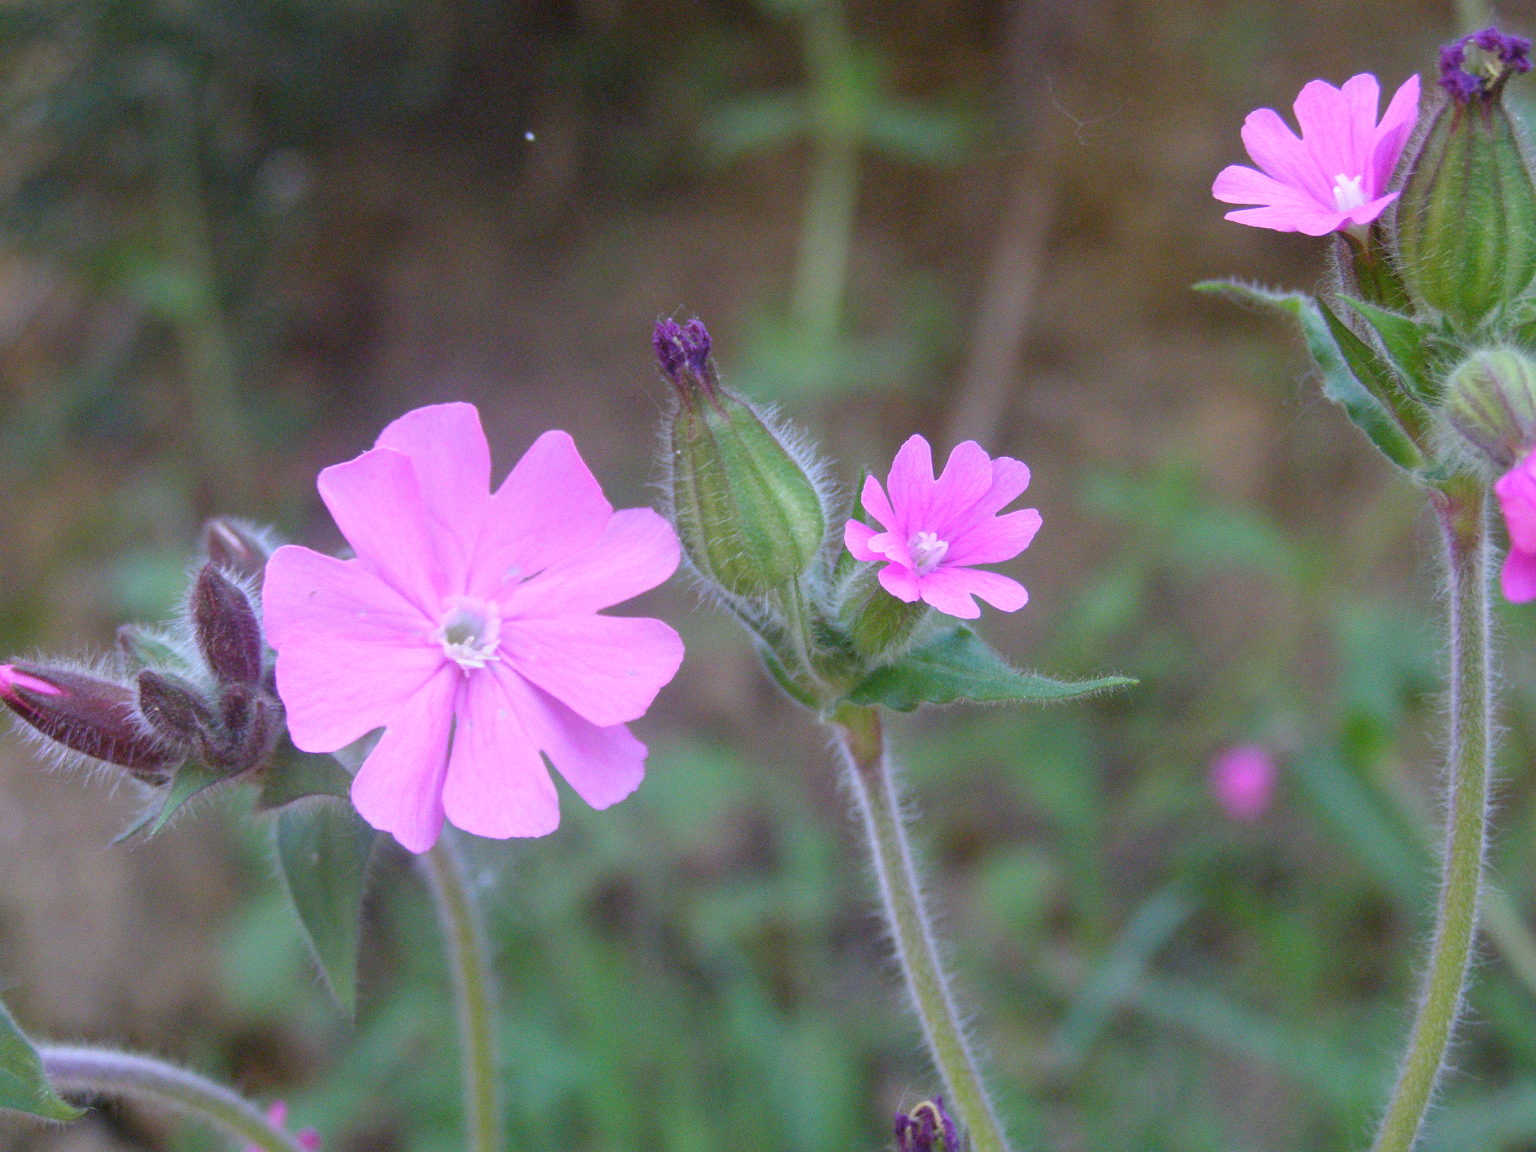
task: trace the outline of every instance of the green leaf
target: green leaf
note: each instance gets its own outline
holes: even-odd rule
[[[810,118],[803,99],[794,93],[772,93],[739,98],[720,105],[708,115],[703,132],[711,158],[718,163],[724,164],[749,154],[783,146],[808,129]]]
[[[962,625],[867,676],[848,693],[847,700],[856,705],[882,705],[900,711],[911,711],[923,703],[948,704],[960,701],[983,703],[1047,703],[1081,697],[1136,683],[1133,679],[1116,676],[1080,681],[1060,681],[1014,669],[970,630]]]
[[[349,1015],[355,1014],[361,903],[366,883],[366,870],[379,835],[347,804],[327,799],[283,808],[275,823],[274,841],[281,874],[313,954],[337,1003]]]
[[[1411,474],[1424,465],[1423,455],[1387,406],[1357,378],[1316,301],[1303,294],[1272,291],[1232,281],[1205,281],[1195,285],[1196,290],[1224,294],[1236,300],[1281,310],[1293,316],[1300,325],[1309,351],[1321,374],[1324,395],[1343,407],[1350,420],[1355,423],[1388,459]]]
[[[84,1114],[58,1096],[47,1081],[38,1052],[26,1035],[19,1028],[4,1005],[0,1002],[0,1109],[11,1109],[58,1121],[70,1121]]]
[[[1430,349],[1436,342],[1430,330],[1414,319],[1349,296],[1343,296],[1344,301],[1369,324],[1381,340],[1388,359],[1402,376],[1410,393],[1422,402],[1433,403],[1437,397],[1430,375]]]
[[[276,759],[266,771],[257,802],[258,808],[264,810],[278,809],[304,797],[328,796],[346,800],[350,794],[352,775],[331,755],[322,755],[299,752],[295,749]]]
[[[1386,366],[1373,348],[1358,336],[1323,301],[1314,301],[1329,333],[1353,375],[1393,416],[1400,427],[1416,442],[1423,430],[1424,420],[1422,411],[1408,393],[1405,382],[1394,369]]]
[[[875,149],[896,160],[933,165],[954,164],[963,159],[971,136],[970,126],[960,117],[945,110],[900,102],[878,104],[871,112],[866,127],[868,143]]]
[[[229,778],[190,760],[178,770],[171,784],[160,795],[159,807],[152,807],[113,840],[113,844],[120,844],[142,833],[151,837],[159,833],[176,813],[195,795]]]

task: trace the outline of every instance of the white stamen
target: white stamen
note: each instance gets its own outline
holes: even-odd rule
[[[908,549],[917,575],[926,575],[938,567],[947,552],[949,545],[947,541],[939,539],[935,532],[927,531],[918,531],[909,542]]]
[[[1351,212],[1367,203],[1367,198],[1362,188],[1363,174],[1352,177],[1339,173],[1335,178],[1333,193],[1337,209],[1341,212]]]
[[[482,669],[488,662],[500,659],[498,649],[501,618],[499,608],[495,602],[455,596],[447,600],[437,628],[431,638],[440,644],[445,655],[466,670]]]

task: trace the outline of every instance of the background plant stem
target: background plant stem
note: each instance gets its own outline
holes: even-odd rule
[[[901,816],[899,797],[879,715],[874,708],[845,707],[836,715],[835,724],[874,866],[883,909],[912,1002],[931,1055],[943,1082],[947,1102],[969,1135],[972,1152],[1006,1152],[1008,1144],[982,1080],[974,1053],[966,1038],[926,911]]]
[[[468,1152],[499,1152],[503,1149],[499,1084],[500,1080],[494,1026],[496,1014],[484,932],[460,856],[446,832],[431,850],[417,857],[431,892],[444,937],[446,955],[451,970],[459,1022]]]
[[[1460,1010],[1475,934],[1489,810],[1489,772],[1492,748],[1492,706],[1486,494],[1467,487],[1433,493],[1432,502],[1444,535],[1447,560],[1450,669],[1446,849],[1437,916],[1423,991],[1395,1088],[1373,1147],[1376,1152],[1406,1152],[1414,1146],[1444,1063],[1450,1036]]]
[[[60,1092],[93,1093],[153,1101],[202,1120],[244,1143],[269,1152],[304,1152],[293,1136],[270,1122],[259,1108],[233,1091],[183,1068],[143,1055],[96,1048],[73,1046],[48,1046],[39,1050],[43,1068],[53,1087]]]

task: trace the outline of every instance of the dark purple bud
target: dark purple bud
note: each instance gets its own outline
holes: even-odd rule
[[[150,726],[169,741],[189,748],[198,746],[209,722],[209,713],[194,687],[182,679],[145,669],[137,676],[138,704],[139,713]]]
[[[222,683],[255,687],[261,680],[263,639],[260,626],[249,598],[243,590],[225,577],[211,561],[203,567],[196,578],[192,595],[192,611],[198,647],[211,672]]]
[[[0,701],[42,735],[75,752],[126,768],[136,777],[156,784],[186,759],[184,752],[169,742],[146,731],[137,714],[137,692],[124,685],[75,671],[23,663],[0,665]]]
[[[961,1152],[956,1127],[943,1106],[942,1096],[937,1096],[933,1100],[920,1103],[909,1114],[897,1114],[894,1128],[898,1152]]]
[[[210,561],[225,570],[245,578],[260,582],[266,563],[274,549],[262,531],[241,521],[216,517],[205,524],[203,532],[203,551]]]
[[[1440,85],[1459,103],[1466,104],[1475,99],[1491,99],[1496,97],[1511,74],[1529,72],[1531,42],[1526,38],[1501,32],[1496,28],[1490,27],[1461,38],[1443,47],[1440,53]]]
[[[714,395],[718,381],[710,356],[711,338],[702,321],[695,318],[682,325],[669,318],[658,321],[653,334],[653,343],[662,372],[686,401],[696,387],[708,395]]]

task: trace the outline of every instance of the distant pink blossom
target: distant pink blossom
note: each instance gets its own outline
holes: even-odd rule
[[[1003,611],[1016,611],[1027,602],[1027,589],[1013,579],[971,567],[1007,561],[1026,549],[1041,525],[1040,513],[1033,508],[998,514],[1027,488],[1031,474],[1025,463],[1006,457],[991,458],[972,440],[955,446],[941,476],[935,481],[930,444],[915,434],[896,453],[885,489],[873,475],[866,478],[861,503],[884,531],[851,519],[845,526],[845,545],[857,560],[885,563],[877,578],[887,591],[904,602],[924,601],[939,611],[966,620],[981,615],[973,595]]]
[[[671,526],[650,508],[613,511],[566,432],[548,431],[533,444],[494,494],[489,493],[490,456],[476,409],[462,402],[417,409],[386,427],[373,450],[320,472],[318,491],[357,556],[343,562],[294,545],[278,549],[265,569],[264,610],[268,640],[277,651],[276,678],[295,745],[308,752],[333,752],[382,727],[384,734],[362,764],[350,792],[362,818],[417,853],[432,847],[444,822],[486,837],[541,836],[558,826],[557,794],[541,753],[590,806],[604,808],[628,796],[642,779],[646,749],[627,729],[678,670],[684,650],[676,632],[660,620],[600,615],[601,610],[664,582],[679,564],[679,545]]]
[[[293,1134],[295,1142],[307,1152],[317,1152],[322,1146],[322,1141],[318,1132],[312,1128],[304,1128]],[[285,1100],[276,1100],[268,1108],[266,1114],[267,1119],[274,1127],[286,1131],[288,1109]],[[263,1152],[259,1147],[251,1144],[243,1152]]]
[[[1501,574],[1501,585],[1504,596],[1511,602],[1522,603],[1536,600],[1536,451],[1525,457],[1495,483],[1494,488],[1507,526],[1510,545]]]
[[[1378,124],[1379,88],[1375,77],[1369,73],[1353,76],[1339,89],[1319,79],[1306,84],[1293,105],[1302,136],[1298,138],[1274,109],[1260,108],[1247,116],[1242,131],[1243,142],[1259,170],[1238,164],[1227,167],[1216,177],[1211,194],[1225,203],[1259,205],[1227,213],[1226,219],[1252,226],[1317,236],[1370,224],[1399,195],[1385,190],[1418,116],[1419,76],[1410,76],[1396,92]]]
[[[1242,744],[1226,749],[1217,755],[1210,766],[1209,781],[1212,794],[1227,815],[1236,821],[1250,823],[1259,819],[1267,810],[1272,800],[1278,774],[1274,758],[1266,748],[1257,744]]]

